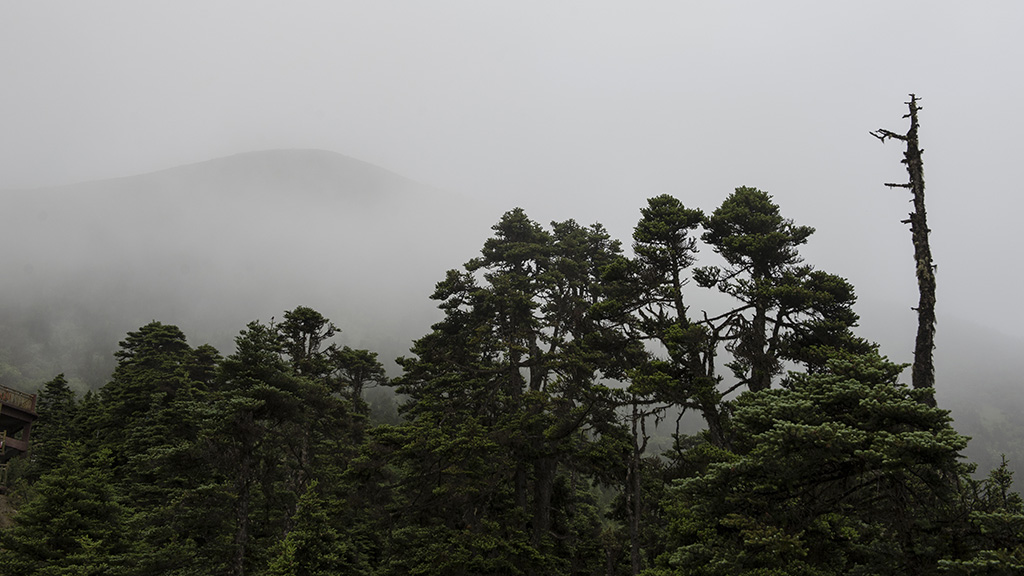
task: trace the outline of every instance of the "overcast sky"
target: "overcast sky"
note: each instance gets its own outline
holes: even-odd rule
[[[646,198],[667,192],[710,212],[735,186],[754,186],[772,193],[788,217],[819,228],[806,251],[810,263],[852,279],[864,301],[892,301],[907,309],[916,301],[909,232],[900,222],[910,209],[905,191],[885,189],[882,182],[905,181],[899,143],[881,144],[867,133],[881,127],[904,132],[907,93],[922,96],[921,130],[934,258],[939,266],[939,309],[1013,334],[1024,321],[1018,301],[1024,281],[1018,262],[1024,115],[1021,105],[1024,2],[686,2],[288,1],[0,1],[0,188],[36,187],[137,174],[247,151],[283,148],[318,148],[352,156],[442,189],[491,200],[503,209],[522,205],[533,218],[603,221],[616,236],[626,240]]]

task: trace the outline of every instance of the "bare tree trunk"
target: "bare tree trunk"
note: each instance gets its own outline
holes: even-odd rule
[[[245,454],[240,464],[239,479],[237,483],[238,497],[236,504],[236,529],[234,539],[234,551],[232,563],[232,575],[237,576],[244,576],[246,555],[249,537],[250,522],[249,517],[249,507],[251,498],[250,489],[252,461],[250,455]]]
[[[540,550],[551,529],[551,505],[557,471],[558,460],[553,456],[546,456],[539,459],[534,466],[535,474],[533,528],[533,535],[532,544]]]
[[[646,415],[639,410],[637,399],[634,394],[632,404],[632,423],[633,449],[627,476],[627,485],[625,493],[627,504],[627,512],[629,520],[629,529],[631,556],[631,574],[635,575],[639,574],[641,569],[640,524],[643,509],[642,504],[642,488],[641,479],[642,455],[646,448],[648,439],[645,428],[644,419]]]
[[[902,184],[886,183],[888,187],[906,188],[911,190],[914,210],[904,222],[910,225],[913,240],[917,282],[919,287],[918,324],[912,373],[912,383],[915,389],[934,388],[934,367],[933,358],[936,317],[935,313],[936,295],[935,267],[932,260],[928,236],[930,231],[927,225],[925,205],[925,186],[923,174],[923,150],[919,148],[918,133],[918,100],[914,94],[910,94],[909,113],[904,118],[910,118],[910,130],[904,135],[881,129],[871,134],[884,142],[887,137],[906,142],[907,148],[902,162],[906,165],[909,177],[908,183]],[[934,395],[929,395],[924,402],[930,406],[936,406]]]
[[[769,389],[771,385],[772,375],[771,364],[775,363],[766,352],[768,345],[767,339],[765,335],[767,330],[767,313],[768,303],[759,295],[755,301],[755,313],[752,320],[750,350],[751,370],[748,388],[752,391],[761,391]],[[761,284],[761,280],[755,277],[755,287]]]
[[[700,409],[703,416],[708,427],[708,440],[714,446],[727,449],[730,448],[730,441],[726,434],[724,422],[724,415],[727,408],[725,404],[720,400],[712,400],[706,401],[700,398]]]

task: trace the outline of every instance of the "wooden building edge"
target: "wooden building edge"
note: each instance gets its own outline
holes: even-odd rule
[[[0,385],[0,489],[5,489],[7,482],[7,470],[8,464],[13,458],[25,456],[29,453],[32,423],[38,418],[36,411],[37,394],[30,394]]]

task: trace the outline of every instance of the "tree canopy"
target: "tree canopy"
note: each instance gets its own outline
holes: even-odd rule
[[[178,327],[154,321],[126,335],[108,384],[79,398],[60,374],[40,388],[31,456],[14,468],[7,488],[18,512],[0,533],[0,574],[225,575],[429,574],[622,575],[1018,574],[1024,567],[1024,506],[1005,462],[980,481],[960,455],[968,440],[956,432],[948,412],[931,405],[932,388],[907,386],[899,379],[904,368],[881,355],[877,345],[856,335],[855,290],[847,280],[805,263],[800,252],[815,230],[787,219],[771,194],[741,186],[709,213],[664,194],[642,206],[629,253],[603,226],[567,220],[541,224],[517,208],[502,215],[477,257],[443,275],[432,296],[442,316],[397,362],[402,372],[391,379],[375,352],[344,345],[344,332],[319,312],[304,305],[243,327],[226,356],[207,344],[193,347]],[[401,419],[392,422],[364,396],[368,387],[392,386]],[[688,411],[701,415],[706,427],[692,436],[663,425]]]

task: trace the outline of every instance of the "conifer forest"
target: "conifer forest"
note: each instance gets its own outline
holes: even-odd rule
[[[1024,505],[1005,461],[984,477],[960,455],[968,442],[934,398],[932,384],[900,380],[910,367],[889,361],[878,345],[858,335],[855,286],[800,256],[815,228],[788,218],[767,191],[740,186],[707,212],[669,194],[648,199],[626,247],[600,224],[534,221],[520,208],[504,213],[474,259],[439,276],[432,299],[444,316],[397,361],[401,372],[390,376],[377,352],[337,344],[344,327],[305,305],[241,326],[230,354],[192,341],[176,326],[154,321],[124,335],[108,382],[97,390],[78,395],[61,373],[39,388],[29,456],[9,461],[6,524],[0,535],[0,573],[7,575],[562,575],[947,575],[1024,573]],[[715,309],[690,306],[697,292],[714,295]],[[682,417],[700,418],[701,431],[688,434],[677,425]]]
[[[1024,88],[1024,2],[623,1],[125,0],[0,1],[0,576],[1024,576],[1024,224],[1024,188],[1015,168],[1024,156],[1024,108],[1006,100]]]

